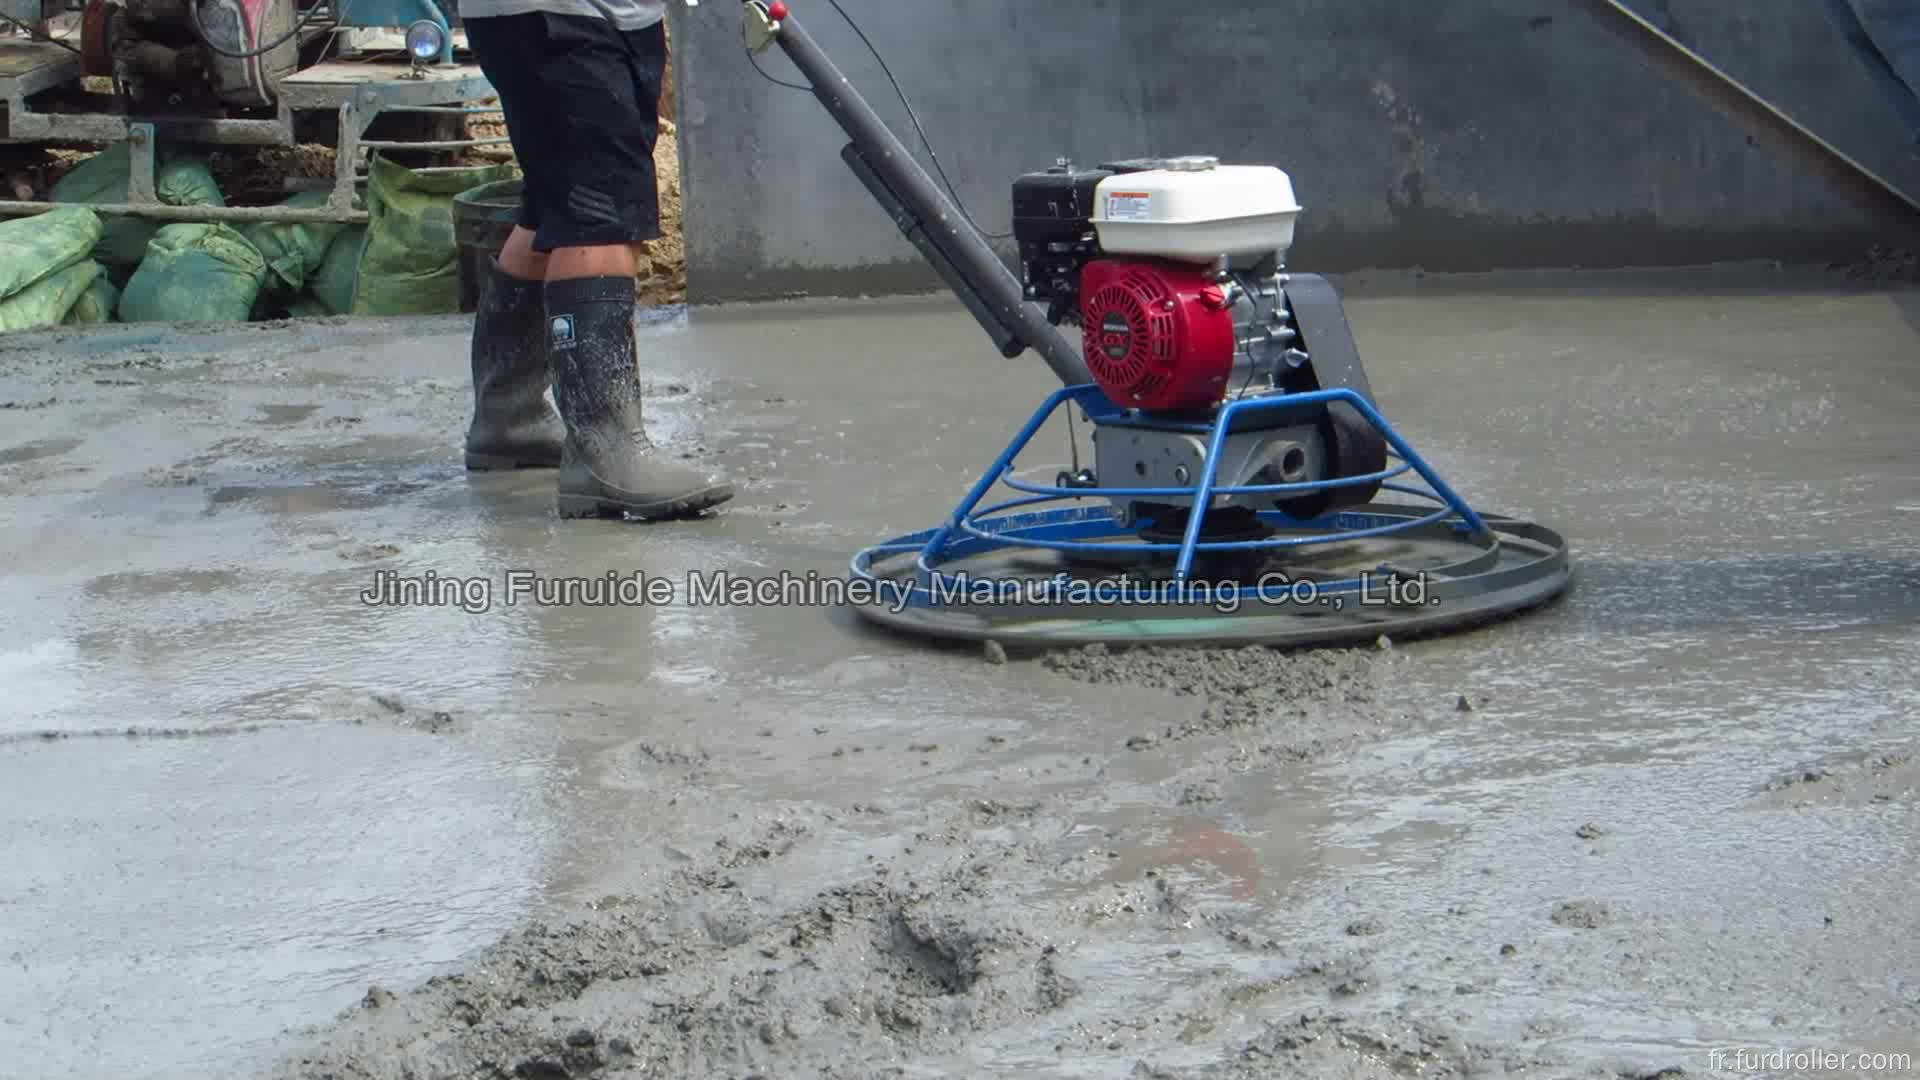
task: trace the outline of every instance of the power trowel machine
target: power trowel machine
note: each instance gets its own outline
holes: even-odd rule
[[[941,526],[860,551],[848,582],[855,610],[880,624],[922,635],[1040,645],[1131,642],[1321,644],[1453,629],[1539,605],[1561,594],[1571,579],[1561,536],[1536,524],[1475,512],[1378,412],[1338,295],[1325,278],[1285,268],[1300,207],[1282,169],[1197,156],[1057,165],[1013,180],[1013,226],[1022,273],[1018,279],[853,88],[781,0],[745,3],[747,47],[756,54],[778,44],[850,139],[841,157],[1009,359],[1032,349],[1062,381]],[[1016,469],[1017,457],[1063,408],[1091,423],[1092,463],[1040,479]],[[983,506],[1003,486],[1012,496]]]

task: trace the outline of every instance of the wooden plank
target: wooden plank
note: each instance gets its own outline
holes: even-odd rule
[[[0,78],[16,78],[64,66],[71,67],[70,77],[78,78],[81,73],[79,58],[72,53],[54,44],[0,39]]]
[[[284,81],[289,84],[308,86],[347,86],[378,82],[390,82],[406,74],[406,65],[392,62],[364,63],[329,61],[301,70]],[[446,82],[481,76],[482,72],[477,64],[438,65],[423,69],[424,78],[412,81],[423,83]]]

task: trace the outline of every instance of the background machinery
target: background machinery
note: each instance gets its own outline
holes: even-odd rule
[[[178,220],[285,220],[364,221],[365,212],[354,208],[355,183],[366,151],[448,151],[506,140],[464,138],[464,118],[484,111],[492,88],[465,55],[456,9],[426,0],[123,0],[0,0],[0,143],[49,146],[128,145],[132,164],[127,202],[96,209]],[[336,157],[327,206],[297,210],[278,207],[165,207],[153,195],[155,148],[291,146],[311,141],[332,144]],[[37,214],[49,204],[15,199],[0,204],[0,214]]]

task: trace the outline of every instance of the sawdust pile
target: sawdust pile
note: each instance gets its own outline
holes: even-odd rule
[[[333,149],[323,145],[308,144],[288,147],[264,147],[217,151],[208,156],[208,165],[230,205],[270,205],[288,198],[287,181],[297,179],[333,179],[335,157]]]
[[[677,105],[674,94],[674,70],[669,36],[669,49],[658,107],[661,133],[654,153],[660,205],[662,236],[648,246],[648,264],[637,268],[637,288],[640,302],[644,304],[684,303],[686,292],[686,259],[684,237],[683,193],[677,135]]]
[[[686,294],[686,260],[683,227],[683,195],[677,139],[673,135],[673,122],[662,120],[662,136],[656,146],[655,159],[660,201],[662,237],[649,244],[647,265],[637,268],[639,297],[642,304],[663,304],[684,302]]]

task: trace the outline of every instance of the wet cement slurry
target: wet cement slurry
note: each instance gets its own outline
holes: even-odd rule
[[[548,473],[466,476],[457,449],[468,406],[460,319],[233,328],[124,327],[0,338],[0,1072],[28,1076],[1047,1076],[1728,1075],[1734,1047],[1920,1054],[1920,822],[1916,819],[1920,620],[1920,296],[1731,274],[1352,285],[1349,310],[1384,410],[1470,500],[1560,527],[1574,542],[1578,588],[1558,607],[1465,636],[1352,653],[1080,654],[999,662],[874,634],[838,611],[795,606],[506,604],[505,576],[838,574],[854,547],[936,522],[1050,385],[1040,364],[999,358],[946,299],[661,313],[640,330],[659,436],[733,472],[742,494],[711,520],[660,527],[555,520]],[[364,603],[382,573],[483,579],[492,592],[432,607]]]

